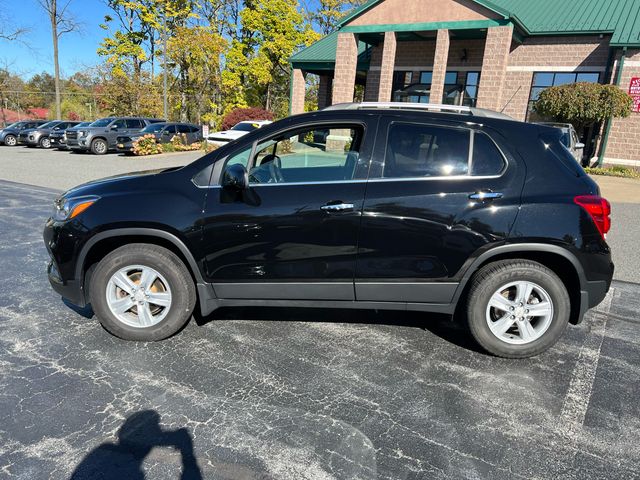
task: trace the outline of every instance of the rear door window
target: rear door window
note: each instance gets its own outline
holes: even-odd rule
[[[138,119],[127,119],[126,122],[126,128],[132,129],[136,129],[143,128],[143,124],[142,120]]]
[[[393,123],[389,129],[383,174],[384,178],[442,177],[465,175],[469,173],[470,153],[470,130],[417,124]]]

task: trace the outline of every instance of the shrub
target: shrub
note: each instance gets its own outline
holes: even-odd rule
[[[155,136],[152,134],[146,134],[134,142],[133,143],[133,154],[139,156],[157,154],[162,153],[163,151],[162,145],[157,142]]]
[[[536,112],[543,116],[552,118],[557,121],[573,124],[577,131],[581,132],[583,128],[591,124],[618,117],[627,117],[632,113],[633,99],[625,92],[615,85],[605,85],[594,83],[578,82],[580,83],[569,84],[547,88],[541,92],[533,107]]]
[[[274,120],[274,114],[267,110],[256,107],[250,107],[248,108],[238,108],[231,111],[223,117],[221,128],[223,130],[228,130],[236,124],[242,121],[253,120]]]

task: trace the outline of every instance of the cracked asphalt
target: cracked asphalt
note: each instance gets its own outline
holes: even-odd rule
[[[181,334],[160,343],[128,343],[110,336],[100,325],[69,310],[49,287],[45,272],[47,256],[40,234],[56,191],[0,180],[0,478],[40,479],[79,478],[181,478],[242,479],[640,479],[640,285],[615,281],[605,301],[578,326],[570,326],[556,348],[536,358],[522,361],[499,359],[478,352],[463,329],[442,318],[423,314],[292,309],[226,309],[198,325],[193,320]]]

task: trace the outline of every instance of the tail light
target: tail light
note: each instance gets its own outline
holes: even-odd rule
[[[595,195],[582,195],[574,197],[574,202],[579,205],[589,213],[604,240],[611,226],[610,214],[611,210],[610,203],[605,198]]]

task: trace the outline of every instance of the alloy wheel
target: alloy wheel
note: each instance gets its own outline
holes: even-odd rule
[[[515,281],[502,286],[496,290],[490,298],[486,310],[486,320],[490,330],[498,339],[507,343],[519,345],[531,343],[539,339],[548,329],[552,323],[554,311],[553,303],[549,294],[538,284],[528,281]]]
[[[107,285],[106,292],[107,304],[112,314],[121,322],[129,326],[140,328],[146,328],[156,325],[166,317],[172,304],[172,294],[167,280],[157,271],[151,267],[140,265],[132,265],[120,269],[112,275]]]

